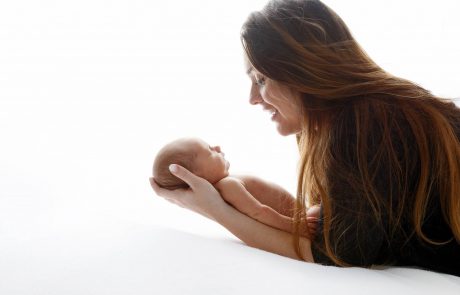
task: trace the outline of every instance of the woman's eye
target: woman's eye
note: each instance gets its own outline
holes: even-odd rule
[[[256,79],[255,82],[258,86],[264,86],[265,84],[265,78],[259,78],[261,79]]]

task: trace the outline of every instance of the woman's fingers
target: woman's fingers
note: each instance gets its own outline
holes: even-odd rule
[[[175,164],[171,164],[169,167],[171,173],[175,176],[179,178],[189,185],[189,187],[193,190],[197,185],[200,179],[201,178],[197,176],[185,168],[179,165]]]
[[[150,177],[149,180],[152,188],[157,195],[162,197],[170,201],[176,199],[178,194],[174,191],[162,188],[156,183],[153,177]]]
[[[158,186],[153,177],[150,177],[149,180],[150,184],[152,188],[155,192],[155,193],[159,194],[159,192],[161,188]]]
[[[161,188],[155,181],[153,177],[150,177],[149,180],[152,188],[157,195],[162,197],[169,202],[179,206],[182,207],[184,206],[177,200],[177,194],[175,195],[173,195],[173,191]]]
[[[195,175],[184,167],[174,164],[170,168],[171,173],[175,176],[181,179],[188,184],[190,188],[182,189],[168,190],[160,187],[153,177],[149,179],[152,188],[156,194],[166,199],[166,200],[179,206],[193,211],[211,219],[213,219],[213,214],[216,210],[217,206],[221,206],[224,201],[214,186],[204,179]]]
[[[160,196],[166,197],[168,193],[168,190],[161,188],[155,181],[153,177],[151,177],[149,178],[150,184],[155,193]]]

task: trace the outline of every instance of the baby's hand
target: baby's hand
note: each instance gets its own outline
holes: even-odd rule
[[[315,205],[307,209],[307,225],[310,232],[313,236],[316,234],[319,220],[320,214],[320,207],[319,205]]]

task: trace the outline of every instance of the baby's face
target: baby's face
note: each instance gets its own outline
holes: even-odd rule
[[[202,177],[208,180],[209,182],[214,183],[225,177],[227,177],[229,174],[228,170],[230,165],[228,161],[224,158],[224,154],[221,150],[219,146],[212,146],[200,139],[190,139],[188,144],[190,145],[190,149],[196,153],[196,157],[194,161],[197,175]]]

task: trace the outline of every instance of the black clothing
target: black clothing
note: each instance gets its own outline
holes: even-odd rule
[[[433,245],[423,240],[416,234],[412,225],[413,197],[418,181],[420,166],[415,138],[408,123],[400,110],[393,106],[389,119],[399,123],[390,131],[392,143],[402,165],[407,165],[411,181],[410,192],[396,191],[402,180],[394,173],[395,167],[391,166],[390,161],[385,161],[385,155],[381,156],[379,146],[383,134],[381,122],[366,117],[366,121],[373,134],[357,134],[356,127],[357,114],[351,105],[350,107],[344,107],[338,115],[335,124],[332,128],[331,162],[328,182],[332,216],[344,222],[337,223],[329,230],[331,247],[338,258],[351,265],[368,267],[374,265],[410,266],[460,276],[460,245],[455,239],[449,226],[444,220],[439,199],[439,194],[435,188],[430,196],[422,229],[424,234],[430,239],[445,244]],[[373,187],[389,206],[380,210],[380,218],[375,217],[373,203],[364,201],[366,189],[359,185],[359,174],[356,142],[361,135],[368,139],[368,161],[370,169],[376,173],[373,179]],[[316,236],[312,243],[312,254],[315,262],[328,265],[336,264],[325,254],[325,245],[322,223],[323,212],[321,207],[320,222]],[[390,211],[396,212],[400,205],[404,208],[399,225],[396,229],[388,224]],[[451,107],[456,109],[454,118],[450,118],[459,139],[460,137],[460,110],[452,104]],[[348,167],[349,175],[342,170],[337,174],[334,167]],[[406,161],[408,153],[412,154],[410,161]],[[409,147],[406,142],[412,143]],[[369,103],[365,107],[370,108]]]
[[[372,265],[386,265],[414,267],[460,276],[460,246],[454,239],[444,245],[439,246],[430,244],[420,240],[415,234],[405,243],[404,239],[394,240],[389,243],[383,240],[385,233],[370,223],[365,226],[361,226],[359,230],[368,233],[365,240],[356,240],[352,233],[353,229],[351,229],[344,235],[348,248],[338,253],[341,259],[353,265],[368,267]],[[438,221],[442,219],[442,215],[434,215],[428,229],[423,232],[429,237],[437,236],[440,237],[444,236],[445,239],[438,239],[445,242],[447,237],[452,238],[452,234],[448,226],[443,222]],[[312,242],[312,252],[315,263],[327,265],[336,265],[328,256],[323,253],[324,242],[321,230],[317,232],[316,239]],[[321,229],[321,223],[318,227]]]

